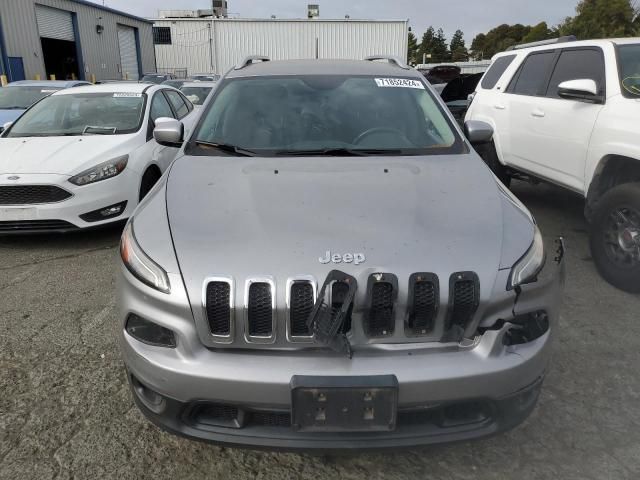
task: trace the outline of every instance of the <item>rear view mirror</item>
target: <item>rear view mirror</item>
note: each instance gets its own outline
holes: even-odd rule
[[[166,117],[160,117],[155,122],[155,127],[153,133],[153,137],[157,143],[163,146],[178,148],[182,146],[184,139],[184,127],[183,123],[175,119]]]
[[[558,87],[558,95],[563,99],[579,101],[589,103],[603,103],[604,99],[602,96],[598,95],[598,87],[595,81],[590,79],[580,79],[562,82]]]
[[[489,143],[493,139],[494,131],[493,127],[488,123],[481,121],[469,120],[464,123],[464,133],[471,144],[475,145]]]

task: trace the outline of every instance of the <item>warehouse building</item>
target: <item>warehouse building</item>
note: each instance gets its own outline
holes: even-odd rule
[[[197,11],[177,17],[175,12],[165,12],[165,16],[154,20],[154,39],[158,71],[187,75],[199,73],[210,73],[223,74],[247,55],[265,55],[273,60],[296,59],[362,59],[367,56],[380,54],[397,56],[406,61],[409,29],[407,20],[390,21],[344,19],[332,20],[316,19],[238,19],[205,17],[207,11]]]
[[[48,79],[53,75],[57,79],[138,79],[144,72],[156,70],[152,29],[152,24],[147,20],[82,0],[0,0],[0,73],[12,81],[24,79]]]

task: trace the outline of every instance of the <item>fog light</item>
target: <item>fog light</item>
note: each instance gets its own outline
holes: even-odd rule
[[[125,328],[128,334],[137,340],[148,345],[161,347],[176,348],[176,339],[173,331],[146,320],[134,314],[130,314],[127,320]]]
[[[138,398],[148,409],[157,414],[162,413],[166,407],[166,401],[161,395],[140,383],[132,374],[131,376],[131,383],[135,394]]]
[[[81,215],[80,214],[80,218],[86,222],[95,222],[109,219],[114,218],[122,214],[125,210],[127,205],[127,201],[125,201],[120,203],[113,205]]]

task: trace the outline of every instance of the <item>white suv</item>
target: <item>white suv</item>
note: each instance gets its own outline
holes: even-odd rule
[[[584,195],[586,202],[585,214],[591,225],[591,247],[593,257],[600,272],[607,281],[626,291],[640,292],[640,38],[612,40],[576,41],[571,36],[551,41],[518,46],[497,55],[478,87],[465,120],[480,120],[490,123],[496,129],[493,142],[479,149],[480,154],[498,177],[506,184],[514,177],[527,177],[545,180]]]

